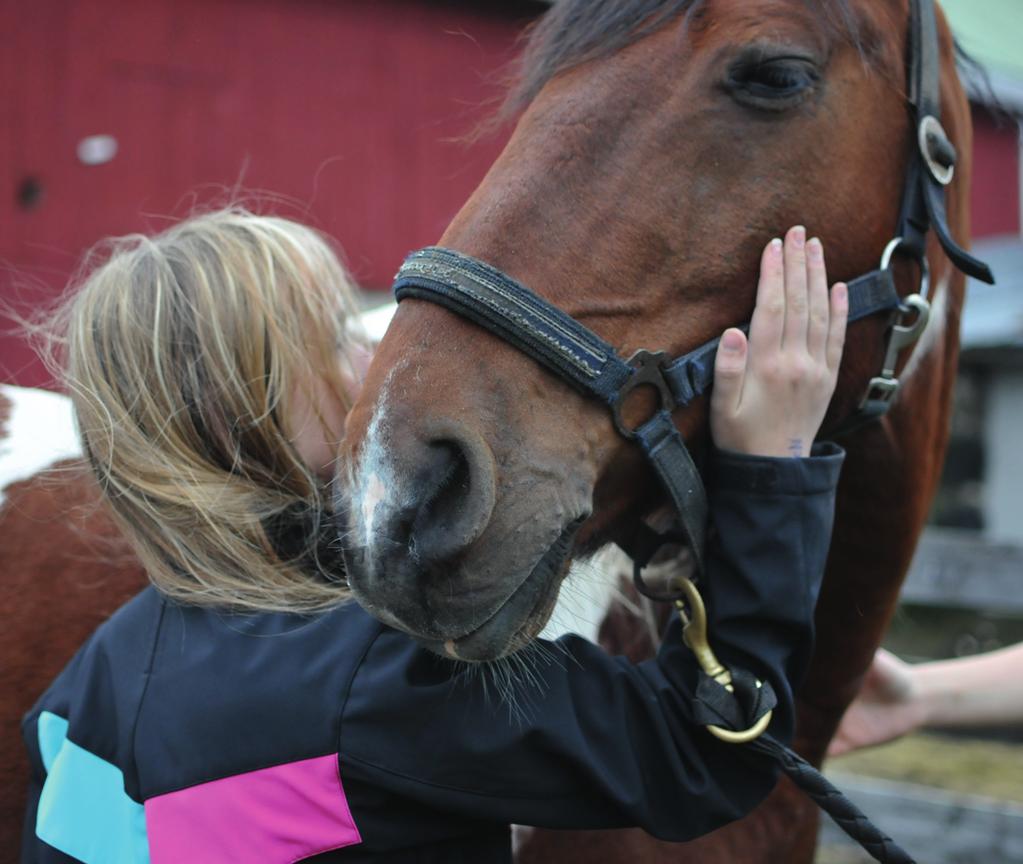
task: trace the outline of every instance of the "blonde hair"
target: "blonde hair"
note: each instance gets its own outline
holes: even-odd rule
[[[334,537],[330,492],[298,455],[283,420],[296,393],[314,404],[318,380],[348,409],[345,376],[358,377],[340,366],[339,349],[365,340],[352,326],[356,309],[351,281],[324,237],[293,221],[233,208],[191,218],[154,237],[135,235],[106,241],[86,259],[85,276],[55,318],[63,368],[86,457],[113,511],[159,590],[180,601],[245,609],[315,611],[337,604],[349,596]]]

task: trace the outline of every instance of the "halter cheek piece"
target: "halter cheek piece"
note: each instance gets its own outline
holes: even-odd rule
[[[619,434],[639,444],[672,502],[679,530],[661,535],[642,525],[626,550],[635,561],[634,580],[638,591],[653,599],[675,602],[686,624],[686,639],[704,670],[694,702],[694,715],[715,734],[772,759],[879,862],[912,862],[911,858],[806,762],[763,732],[769,722],[774,693],[741,670],[725,670],[709,648],[702,602],[690,582],[671,593],[657,594],[642,579],[642,569],[664,542],[685,542],[691,551],[697,576],[703,574],[707,500],[700,474],[673,421],[671,413],[706,393],[712,384],[717,339],[669,362],[666,352],[639,351],[626,361],[602,338],[507,275],[484,262],[447,248],[429,247],[410,254],[395,277],[395,299],[414,298],[433,302],[475,322],[520,350],[583,393],[607,404]],[[929,311],[926,239],[932,227],[946,255],[962,273],[993,284],[992,271],[957,244],[949,231],[943,192],[954,176],[956,153],[940,122],[940,61],[934,0],[910,0],[909,112],[917,131],[907,170],[897,232],[883,252],[879,268],[849,282],[849,322],[884,313],[890,316],[882,371],[870,380],[858,410],[829,434],[847,435],[887,413],[899,389],[895,371],[900,351],[916,342],[926,325]],[[660,403],[651,418],[630,428],[621,411],[629,392],[643,386],[656,390]],[[918,291],[902,298],[897,292],[892,264],[896,254],[914,259],[922,273]]]

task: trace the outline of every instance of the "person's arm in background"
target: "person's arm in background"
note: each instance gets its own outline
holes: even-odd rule
[[[910,665],[883,649],[878,651],[863,683],[860,693],[847,711],[829,749],[830,757],[860,748],[884,743],[916,729],[931,727],[964,728],[1019,724],[1023,721],[1023,648],[1022,644],[979,655]]]

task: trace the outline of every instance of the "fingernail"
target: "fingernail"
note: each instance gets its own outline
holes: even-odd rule
[[[795,226],[792,230],[790,234],[791,239],[796,249],[802,248],[805,244],[806,236],[806,229],[802,226]]]
[[[743,342],[742,336],[736,330],[728,330],[722,335],[721,346],[723,350],[729,353],[736,353],[741,350]]]
[[[781,254],[783,249],[783,241],[779,238],[775,238],[770,242],[769,246],[770,250],[773,255],[777,256]]]
[[[816,238],[811,239],[807,245],[808,256],[815,261],[821,260],[823,256],[823,249],[820,239]]]
[[[847,285],[844,283],[837,283],[833,289],[836,301],[844,305],[848,299]]]

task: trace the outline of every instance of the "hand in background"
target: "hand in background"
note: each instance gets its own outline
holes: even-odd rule
[[[860,748],[884,743],[917,728],[925,719],[917,687],[912,674],[912,667],[883,649],[879,649],[870,668],[867,672],[857,698],[847,710],[839,728],[829,747],[828,756],[836,756]]]
[[[913,665],[904,663],[882,648],[877,652],[857,697],[847,710],[828,752],[830,757],[858,748],[883,743],[917,728],[933,727],[956,728],[978,728],[1023,724],[1023,643],[988,653]]]

